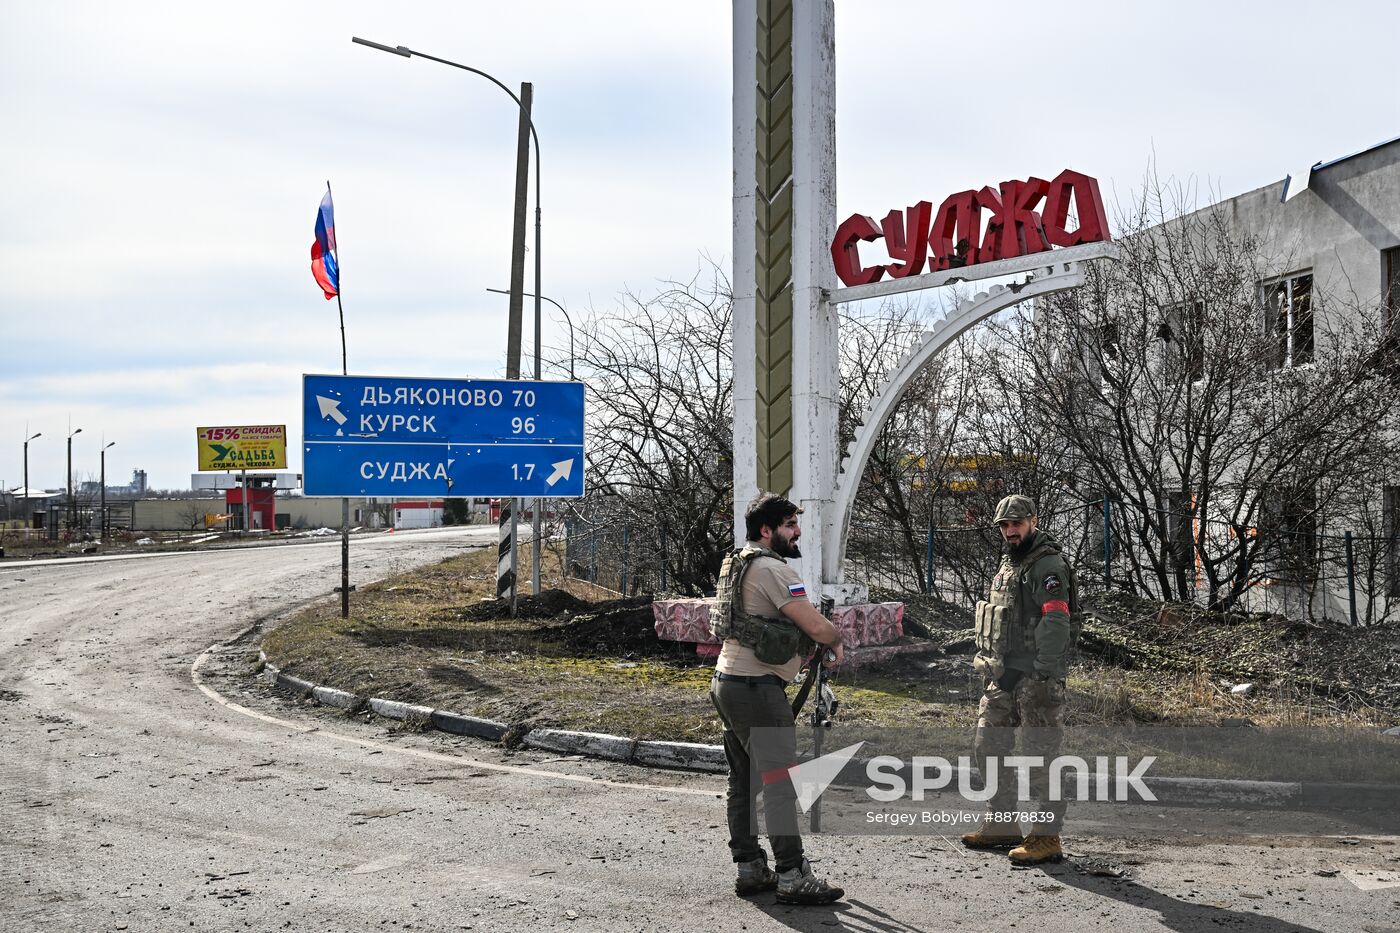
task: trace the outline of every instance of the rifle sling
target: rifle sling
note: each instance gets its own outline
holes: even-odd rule
[[[805,702],[815,683],[820,677],[820,660],[824,650],[824,646],[818,645],[817,650],[805,666],[807,674],[792,703],[792,708],[794,719],[798,716]]]

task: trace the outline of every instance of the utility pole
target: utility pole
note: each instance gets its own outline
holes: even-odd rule
[[[73,491],[72,464],[72,439],[77,433],[81,433],[83,429],[79,428],[70,432],[67,438],[67,478],[68,526],[71,531],[76,524],[77,514],[76,504]]]
[[[105,473],[105,453],[108,448],[115,446],[115,442],[105,443],[100,452],[100,489],[99,540],[105,543],[107,532],[106,494]]]
[[[27,541],[29,531],[32,524],[32,514],[30,510],[28,459],[28,447],[30,441],[42,436],[42,432],[38,432],[24,440],[23,446],[24,500],[24,506],[23,519],[25,531],[25,537]]]

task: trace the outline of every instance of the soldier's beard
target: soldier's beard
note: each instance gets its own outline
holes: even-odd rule
[[[1009,555],[1013,561],[1018,561],[1028,553],[1034,540],[1036,532],[1032,530],[1026,534],[1015,544],[1007,543],[1007,550]]]
[[[783,537],[774,536],[772,543],[772,550],[781,557],[788,558],[796,558],[801,557],[800,548],[795,540]]]

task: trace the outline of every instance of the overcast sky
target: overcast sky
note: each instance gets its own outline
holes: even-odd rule
[[[100,440],[109,440],[109,483],[144,467],[154,488],[188,487],[198,425],[287,423],[292,469],[300,469],[300,374],[340,371],[336,302],[325,302],[308,269],[315,211],[328,179],[334,186],[351,372],[403,375],[502,377],[506,298],[485,291],[508,286],[516,109],[499,89],[466,72],[351,45],[354,34],[485,69],[511,87],[532,80],[543,159],[543,292],[578,313],[695,272],[706,255],[728,266],[731,246],[731,8],[728,2],[301,2],[0,2],[0,482],[20,485],[24,431],[44,433],[30,445],[31,485],[54,488],[64,483],[64,437],[74,427],[74,473],[96,475]],[[1284,174],[1400,135],[1394,43],[1400,32],[1400,5],[1380,2],[947,3],[837,0],[838,215],[874,213],[973,187],[1073,168],[1100,178],[1106,198],[1128,200],[1153,161],[1160,176],[1195,182],[1204,203],[1278,181]],[[568,344],[558,317],[546,317],[546,357]]]

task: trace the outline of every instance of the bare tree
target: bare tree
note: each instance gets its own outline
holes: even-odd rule
[[[666,586],[690,594],[711,590],[732,536],[732,299],[728,283],[718,267],[710,266],[708,281],[671,282],[651,298],[628,293],[617,308],[591,313],[579,329],[578,366],[589,382],[588,494],[577,510],[582,519],[607,531],[627,529],[631,560],[639,563],[644,556],[666,564]]]
[[[1051,424],[1076,456],[1062,495],[1083,504],[1111,499],[1116,535],[1132,549],[1125,561],[1130,588],[1161,598],[1193,598],[1199,582],[1209,605],[1228,609],[1261,580],[1279,580],[1315,591],[1318,528],[1356,485],[1353,465],[1394,454],[1385,427],[1397,407],[1393,388],[1369,363],[1379,338],[1365,309],[1346,306],[1344,296],[1325,296],[1308,280],[1286,280],[1287,290],[1269,284],[1290,267],[1286,257],[1266,256],[1258,240],[1234,230],[1224,210],[1210,209],[1168,219],[1170,201],[1159,188],[1150,188],[1125,224],[1120,262],[1091,267],[1085,288],[1050,297],[997,330],[1007,352],[1029,362],[1031,378],[1014,385],[1006,400],[1030,418]]]
[[[187,504],[181,507],[178,513],[181,520],[191,530],[197,530],[205,527],[205,517],[208,500],[190,500]]]

